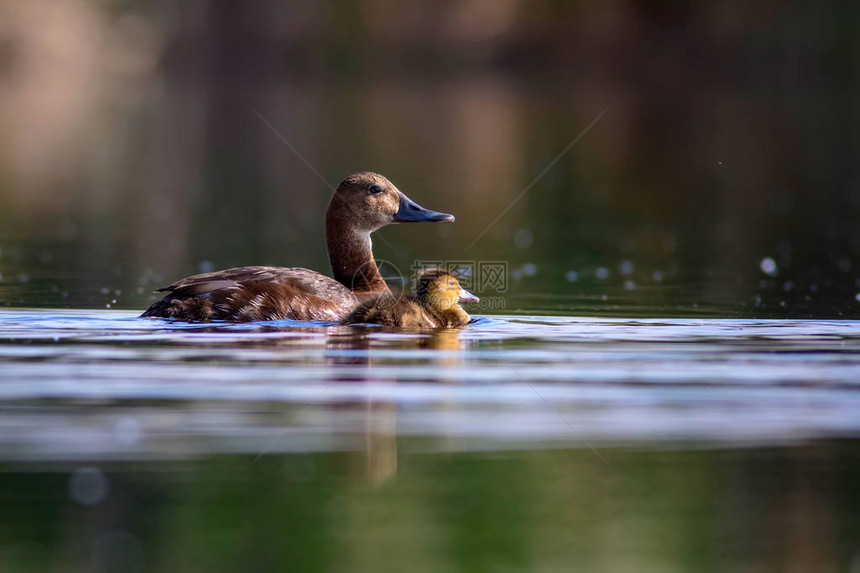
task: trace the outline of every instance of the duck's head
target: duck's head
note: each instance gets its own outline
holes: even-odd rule
[[[422,272],[416,282],[416,298],[423,304],[440,310],[444,310],[456,306],[461,302],[474,302],[480,300],[478,297],[461,287],[458,280],[453,274],[441,269],[432,269]]]
[[[386,225],[395,223],[455,221],[453,215],[434,211],[424,208],[414,202],[401,192],[384,176],[371,172],[359,172],[349,176],[339,184],[330,201],[325,220],[349,226],[361,232],[372,232]]]

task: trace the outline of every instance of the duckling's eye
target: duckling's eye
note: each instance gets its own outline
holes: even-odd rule
[[[378,185],[371,185],[368,189],[369,193],[373,194],[377,194],[382,192],[382,188]]]
[[[454,282],[452,281],[450,281],[448,282],[449,286],[453,286],[454,284]]]

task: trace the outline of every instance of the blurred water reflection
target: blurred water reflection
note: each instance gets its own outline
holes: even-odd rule
[[[860,502],[856,493],[860,399],[857,390],[860,331],[854,321],[781,321],[532,317],[483,317],[464,330],[421,333],[286,322],[227,325],[194,325],[144,319],[120,311],[6,311],[0,312],[0,557],[4,570],[194,570],[250,562],[323,571],[399,569],[416,561],[418,570],[565,569],[574,564],[594,569],[678,570],[695,569],[771,571],[788,562],[820,571],[844,571],[856,560]]]
[[[418,334],[384,329],[302,324],[289,321],[235,325],[180,325],[109,311],[73,311],[52,315],[31,311],[5,312],[0,315],[1,359],[0,400],[4,405],[0,451],[6,459],[144,459],[224,453],[258,455],[297,451],[366,450],[369,464],[383,475],[396,471],[397,436],[423,437],[425,448],[433,451],[532,448],[597,448],[653,442],[758,444],[830,437],[856,437],[860,431],[858,383],[860,327],[852,321],[649,320],[569,318],[483,318],[465,330]]]
[[[849,443],[828,442],[782,449],[675,451],[624,450],[605,466],[587,452],[520,451],[503,454],[429,455],[409,449],[401,457],[402,475],[382,484],[363,476],[363,461],[352,453],[277,455],[253,463],[244,455],[191,460],[167,472],[145,462],[98,464],[110,486],[108,496],[95,506],[77,504],[68,494],[69,475],[81,467],[3,464],[0,476],[0,534],[4,542],[5,571],[65,571],[71,567],[110,570],[206,571],[214,567],[243,568],[248,564],[315,571],[372,571],[397,569],[478,571],[498,569],[565,570],[572,566],[595,570],[682,571],[691,569],[769,571],[791,565],[818,571],[846,571],[857,558],[857,449]]]

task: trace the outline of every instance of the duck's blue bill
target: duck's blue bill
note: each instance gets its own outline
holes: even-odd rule
[[[400,203],[398,211],[393,218],[393,222],[397,223],[408,222],[442,222],[440,221],[452,222],[455,220],[454,216],[449,214],[433,211],[422,207],[410,199],[402,193],[400,193]]]

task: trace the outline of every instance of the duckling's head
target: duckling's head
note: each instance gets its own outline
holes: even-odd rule
[[[371,172],[359,172],[349,176],[339,184],[330,201],[326,215],[326,222],[348,226],[360,232],[372,232],[388,224],[407,222],[428,222],[453,221],[455,216],[426,209],[415,203],[401,192],[384,176]]]
[[[433,269],[422,272],[416,282],[416,297],[421,304],[440,310],[445,310],[459,305],[460,302],[479,301],[478,297],[461,287],[458,280],[453,274],[441,269]]]

